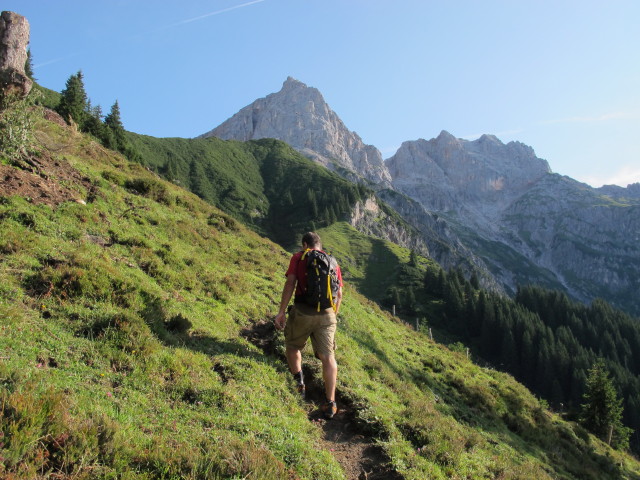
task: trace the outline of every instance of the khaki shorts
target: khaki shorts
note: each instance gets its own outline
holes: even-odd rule
[[[287,347],[292,347],[301,350],[305,347],[307,341],[310,337],[315,356],[316,355],[333,355],[336,349],[335,336],[337,322],[335,313],[332,308],[317,313],[312,307],[305,305],[294,305],[290,312],[284,329],[285,343]]]

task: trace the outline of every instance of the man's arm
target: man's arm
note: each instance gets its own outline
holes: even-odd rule
[[[274,320],[275,326],[278,330],[283,330],[286,323],[286,309],[295,291],[297,278],[295,274],[289,274],[286,279],[282,293],[279,311]]]

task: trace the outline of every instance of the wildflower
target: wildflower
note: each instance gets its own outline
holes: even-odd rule
[[[107,397],[112,397],[112,393],[110,392],[108,392],[106,393]]]

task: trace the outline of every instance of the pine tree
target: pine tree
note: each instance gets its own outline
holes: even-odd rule
[[[118,102],[117,99],[112,106],[109,114],[105,118],[104,123],[112,133],[116,143],[115,148],[120,151],[124,151],[126,145],[125,130],[122,121]]]
[[[590,369],[586,383],[586,389],[583,398],[581,421],[586,428],[603,440],[607,442],[610,429],[614,430],[615,436],[612,442],[614,447],[623,448],[628,447],[628,439],[631,431],[622,425],[622,416],[623,410],[622,401],[618,396],[607,370],[603,359],[599,359]]]
[[[87,96],[84,85],[82,72],[78,70],[77,74],[71,76],[67,81],[64,89],[62,90],[60,102],[55,110],[69,123],[74,122],[82,128],[84,124],[86,114]]]
[[[100,106],[93,107],[88,99],[85,109],[85,120],[83,130],[84,131],[93,135],[100,140],[104,140],[104,133],[105,127],[102,121],[102,110]]]
[[[445,291],[445,287],[447,282],[447,276],[446,272],[442,269],[440,269],[438,275],[438,279],[436,288],[433,292],[437,295],[443,295]]]
[[[506,369],[514,375],[518,376],[520,372],[519,367],[519,360],[514,337],[512,331],[509,329],[504,332],[501,344],[501,358]]]
[[[27,48],[27,58],[25,64],[25,73],[30,79],[35,81],[36,80],[34,76],[33,67],[32,57],[31,50]]]
[[[424,277],[424,282],[423,280],[425,290],[428,294],[432,295],[436,295],[438,292],[438,279],[439,269],[432,266],[428,266],[425,272]]]
[[[474,270],[470,278],[470,283],[474,290],[479,290],[480,286],[480,284],[478,276]]]
[[[315,193],[313,190],[309,189],[307,192],[308,201],[311,209],[311,212],[312,218],[316,219],[318,216],[319,211],[318,210],[318,206]]]
[[[535,364],[537,358],[534,340],[534,331],[532,327],[524,331],[522,338],[522,348],[520,352],[520,360],[521,368],[520,375],[525,384],[531,385],[535,380],[536,362]]]
[[[460,288],[460,286],[455,275],[450,274],[447,278],[447,282],[445,283],[443,295],[444,303],[444,310],[447,316],[448,320],[453,321],[460,320],[463,312],[464,312],[464,306],[463,297]],[[451,324],[455,326],[457,333],[461,333],[459,330],[460,324]]]
[[[418,265],[418,256],[416,252],[412,249],[410,251],[410,258],[409,265],[413,267],[417,267]]]

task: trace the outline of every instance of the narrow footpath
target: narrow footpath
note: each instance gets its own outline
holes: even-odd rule
[[[347,480],[403,480],[403,477],[390,466],[389,459],[381,448],[372,437],[362,432],[355,420],[355,412],[352,406],[337,394],[338,413],[330,420],[324,419],[320,410],[320,406],[324,399],[322,380],[305,367],[304,371],[307,388],[306,401],[309,412],[308,417],[323,433],[321,446],[332,453],[344,470]],[[271,321],[264,320],[243,331],[242,335],[249,341],[263,350],[265,354],[280,357],[285,362],[284,358],[276,352],[276,339],[277,333]]]

